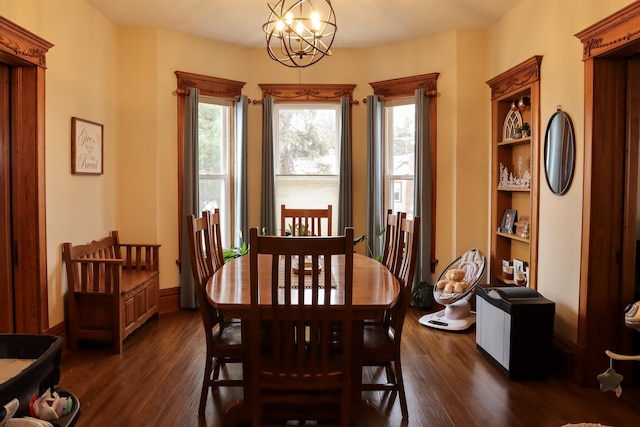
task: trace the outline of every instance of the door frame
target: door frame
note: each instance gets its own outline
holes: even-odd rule
[[[28,333],[43,333],[49,329],[48,308],[46,232],[45,167],[45,85],[46,54],[53,44],[0,16],[0,61],[9,67],[9,87],[11,175],[11,224],[13,271],[14,324],[15,332]]]
[[[575,35],[583,42],[583,54],[585,87],[584,124],[584,171],[582,236],[577,341],[573,369],[573,379],[581,385],[597,385],[596,376],[610,364],[605,353],[607,349],[622,353],[631,352],[631,329],[624,326],[623,313],[625,306],[633,301],[635,253],[635,226],[638,150],[638,129],[628,122],[638,118],[640,106],[629,102],[629,90],[637,89],[626,84],[629,59],[640,52],[640,2],[637,1]]]

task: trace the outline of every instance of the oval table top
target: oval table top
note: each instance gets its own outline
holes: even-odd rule
[[[393,274],[381,263],[371,258],[355,253],[353,261],[353,296],[352,305],[357,317],[367,318],[391,307],[397,299],[399,294],[399,283]],[[248,314],[250,307],[250,256],[242,256],[223,265],[212,277],[207,283],[206,292],[209,300],[214,307],[224,310],[226,316],[242,317]],[[259,280],[261,288],[259,304],[271,304],[269,283],[270,265],[269,255],[259,255],[260,271],[266,280]],[[341,286],[340,281],[342,277],[339,270],[344,268],[344,256],[336,256],[332,263],[332,273],[334,286]],[[335,300],[335,305],[341,305],[341,301]],[[261,289],[264,282],[265,290]]]

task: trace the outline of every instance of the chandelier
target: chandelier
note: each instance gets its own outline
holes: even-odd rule
[[[331,56],[330,48],[332,44],[337,30],[335,14],[330,0],[279,0],[274,5],[268,4],[271,11],[268,21],[262,26],[266,34],[267,50],[270,57],[286,66],[294,68],[302,68],[307,67],[317,62],[325,56]]]

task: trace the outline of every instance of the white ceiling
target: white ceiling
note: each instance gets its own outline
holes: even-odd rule
[[[458,29],[481,29],[489,26],[522,0],[332,0],[338,27],[333,47],[368,47],[390,42],[411,39]],[[87,0],[114,23],[120,26],[150,27],[191,34],[212,39],[249,46],[259,47],[265,45],[265,37],[261,27],[270,15],[266,0]],[[278,0],[269,0],[272,5]]]

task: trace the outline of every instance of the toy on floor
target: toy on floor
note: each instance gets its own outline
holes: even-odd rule
[[[620,397],[622,391],[621,384],[624,377],[616,372],[613,367],[613,360],[628,361],[640,361],[640,355],[624,355],[613,352],[607,349],[605,353],[610,359],[610,366],[606,371],[598,375],[597,378],[600,384],[601,391],[614,391],[617,397]],[[640,301],[627,306],[625,310],[625,325],[631,328],[640,331]]]

